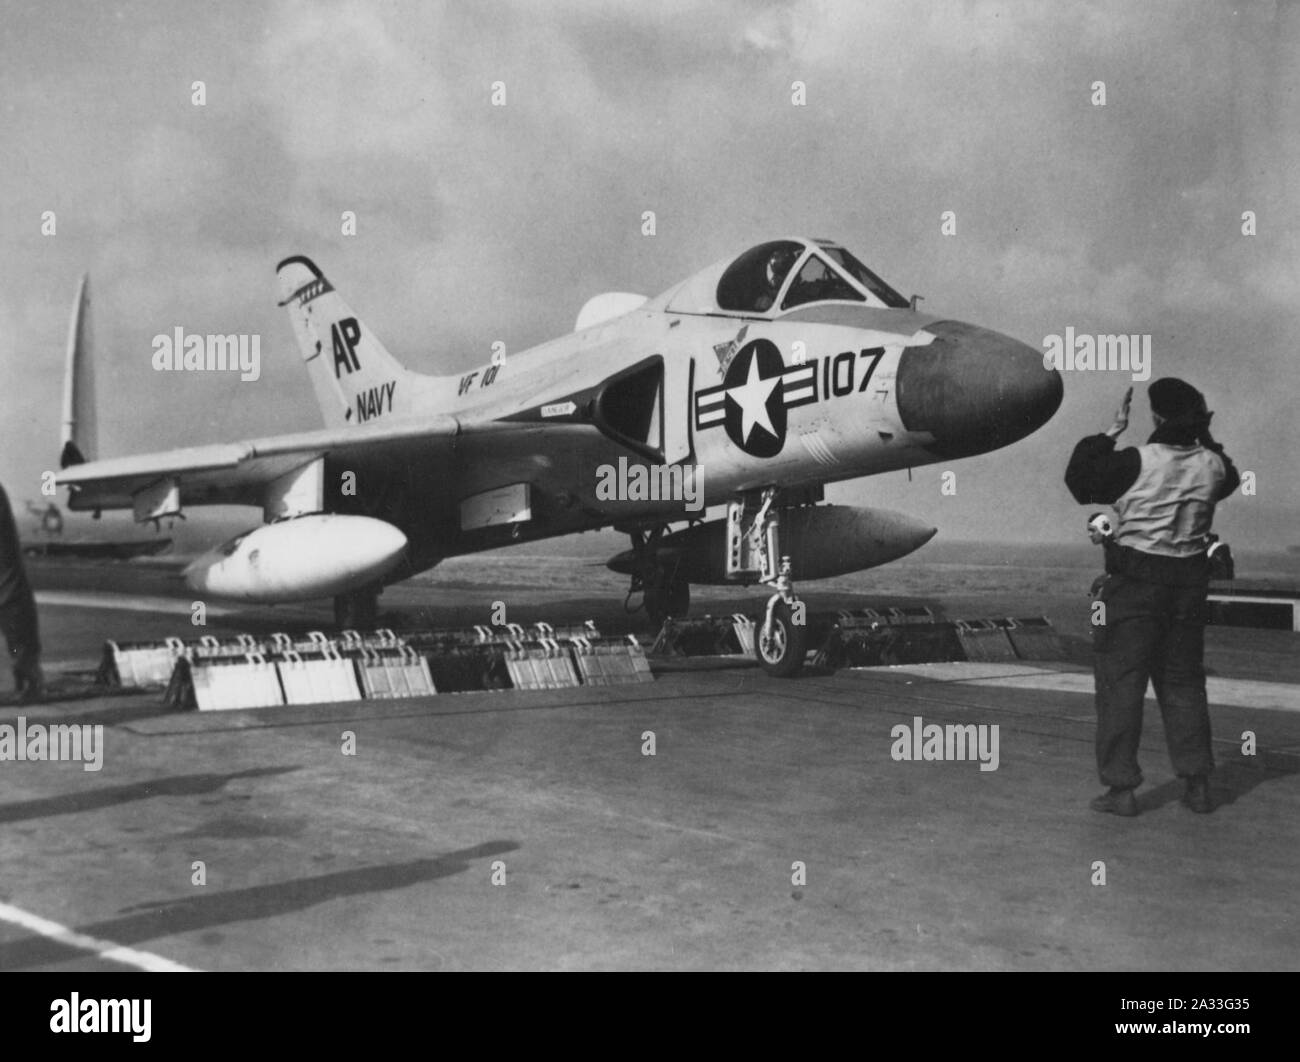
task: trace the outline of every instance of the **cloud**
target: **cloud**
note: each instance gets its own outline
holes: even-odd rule
[[[134,148],[124,165],[125,185],[136,212],[167,214],[192,213],[195,203],[203,201],[209,189],[220,187],[228,178],[223,162],[196,131],[167,125],[157,124],[136,135]]]
[[[1291,363],[1290,337],[1300,317],[1300,249],[1296,242],[1300,145],[1289,107],[1300,79],[1295,8],[1073,3],[690,2],[368,3],[352,0],[216,7],[183,1],[169,7],[88,5],[84,21],[26,17],[0,47],[0,128],[11,164],[0,175],[0,219],[9,242],[0,270],[4,366],[19,383],[0,394],[0,423],[57,419],[59,359],[75,277],[92,265],[101,351],[120,372],[119,403],[153,409],[149,419],[106,413],[107,442],[124,451],[263,431],[316,413],[274,294],[273,264],[288,253],[310,254],[389,346],[421,370],[451,373],[482,362],[495,338],[512,352],[567,332],[586,297],[606,289],[656,294],[717,258],[775,234],[798,232],[840,238],[896,286],[926,295],[923,307],[1033,339],[1071,325],[1090,332],[1153,331],[1186,372],[1220,394],[1219,413],[1281,484],[1286,460],[1253,411],[1284,407],[1280,389],[1255,386]],[[268,385],[225,392],[157,380],[136,364],[153,334],[172,326],[263,333]],[[1070,381],[1064,411],[1031,446],[980,460],[991,476],[1047,485],[1037,457],[1112,412],[1110,387]],[[30,470],[38,449],[9,434],[6,461]],[[1252,374],[1224,370],[1223,349],[1249,349]],[[42,240],[35,220],[43,209],[59,210],[59,237]],[[1241,210],[1258,211],[1259,236],[1240,236]],[[188,85],[207,81],[208,107],[191,107]],[[940,212],[957,212],[958,236],[940,235]],[[808,106],[791,106],[790,83],[807,82]],[[974,507],[972,529],[997,528],[987,509]],[[1095,79],[1109,86],[1105,109],[1088,100]],[[340,233],[341,211],[358,213],[357,236]],[[640,235],[642,211],[656,211],[657,236]],[[491,84],[506,83],[508,106],[491,106]],[[883,478],[853,487],[867,500]]]
[[[1212,273],[1206,262],[1200,258],[1174,262],[1164,276],[1162,296],[1163,304],[1172,308],[1197,312],[1211,312],[1222,311],[1231,307],[1238,301],[1239,296],[1235,288]]]
[[[279,128],[284,141],[296,157],[308,163],[322,163],[339,155],[408,152],[427,144],[438,133],[445,111],[437,77],[422,69],[413,51],[392,33],[378,8],[359,2],[320,4],[294,0],[279,6],[269,26],[261,56],[265,96],[280,118]],[[418,16],[419,31],[408,41],[439,33],[437,6]]]
[[[1293,227],[1291,231],[1278,235],[1272,233],[1268,239],[1261,237],[1242,238],[1243,250],[1236,263],[1242,277],[1242,286],[1247,298],[1254,300],[1266,300],[1293,318],[1300,310],[1300,232]]]
[[[776,53],[789,54],[796,48],[795,27],[798,13],[797,8],[771,9],[759,13],[741,27],[740,36],[743,46],[765,55]]]

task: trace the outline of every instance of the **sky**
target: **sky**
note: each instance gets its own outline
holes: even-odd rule
[[[1248,550],[1300,543],[1296,350],[1300,305],[1300,4],[1193,2],[710,2],[271,2],[0,2],[0,55],[0,478],[18,507],[56,460],[67,323],[80,274],[91,274],[101,457],[316,428],[320,417],[276,292],[274,265],[289,254],[308,254],[393,353],[413,369],[447,374],[486,362],[499,339],[511,354],[570,331],[581,304],[601,290],[658,294],[707,264],[773,237],[796,234],[837,238],[900,292],[923,294],[922,311],[994,328],[1040,348],[1049,334],[1150,334],[1154,377],[1180,375],[1207,393],[1217,436],[1258,489],[1221,507],[1215,529]],[[956,494],[941,493],[941,465],[832,486],[828,500],[904,510],[932,520],[950,540],[1079,541],[1086,517],[1061,480],[1073,443],[1110,425],[1127,373],[1066,372],[1064,405],[1048,426],[1011,448],[954,463]],[[260,334],[262,378],[154,372],[152,337],[174,331]],[[1142,442],[1152,426],[1139,382],[1126,443]],[[341,212],[356,212],[356,235],[342,234]],[[505,83],[506,106],[492,106],[493,83]],[[644,211],[656,215],[655,235],[642,234]],[[1243,234],[1243,212],[1254,212],[1256,235]],[[55,234],[42,234],[44,212],[54,211]],[[805,85],[805,105],[792,103],[794,81]]]

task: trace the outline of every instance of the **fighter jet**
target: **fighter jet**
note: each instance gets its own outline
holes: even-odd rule
[[[240,504],[261,507],[263,524],[191,563],[185,578],[198,593],[268,603],[332,596],[340,626],[372,625],[379,590],[452,556],[610,526],[630,535],[631,548],[609,564],[629,577],[654,621],[687,614],[691,584],[763,584],[772,590],[755,642],[757,661],[773,675],[793,676],[805,660],[806,636],[794,583],[878,566],[921,547],[936,529],[904,513],[823,504],[825,484],[984,453],[1020,440],[1047,422],[1061,404],[1062,382],[1036,349],[999,333],[918,310],[836,241],[785,237],[715,263],[655,298],[620,292],[597,295],[582,307],[573,333],[451,376],[411,372],[394,358],[311,260],[297,255],[278,263],[280,303],[287,311],[325,423],[322,430],[94,461],[83,392],[91,370],[80,296],[71,329],[61,474],[73,510],[132,509],[139,523],[175,517],[191,505]],[[707,520],[706,509],[725,506],[726,514]]]

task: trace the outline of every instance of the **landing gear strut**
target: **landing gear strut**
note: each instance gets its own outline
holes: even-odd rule
[[[669,617],[683,618],[688,614],[690,605],[690,587],[688,582],[672,577],[668,577],[662,586],[646,586],[644,592],[645,608],[653,623],[658,627]]]
[[[629,600],[637,593],[642,593],[644,607],[653,625],[660,626],[670,617],[681,618],[688,614],[690,605],[690,586],[688,581],[678,575],[678,559],[665,560],[658,557],[658,546],[666,529],[661,527],[648,532],[637,530],[630,532],[633,548],[639,561],[633,572],[628,596]]]
[[[334,617],[336,626],[340,629],[373,630],[377,624],[379,588],[367,588],[361,590],[334,596]]]
[[[744,498],[733,502],[728,507],[728,576],[735,577],[758,574],[758,581],[774,590],[767,603],[763,622],[755,634],[755,655],[761,667],[774,677],[793,677],[802,669],[807,649],[807,630],[804,620],[805,605],[796,598],[793,586],[790,558],[780,552],[779,520],[772,507],[776,494],[775,487],[762,492],[760,505],[751,522],[747,520],[748,507]]]

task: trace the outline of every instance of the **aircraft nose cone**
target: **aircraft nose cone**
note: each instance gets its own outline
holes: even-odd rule
[[[935,440],[928,448],[940,457],[962,457],[990,451],[1022,439],[1046,423],[1059,408],[1064,390],[1059,372],[1043,366],[1043,353],[1007,336],[957,321],[943,321],[924,326],[936,338],[930,345],[904,349],[895,381],[898,407],[905,429],[930,432]]]

